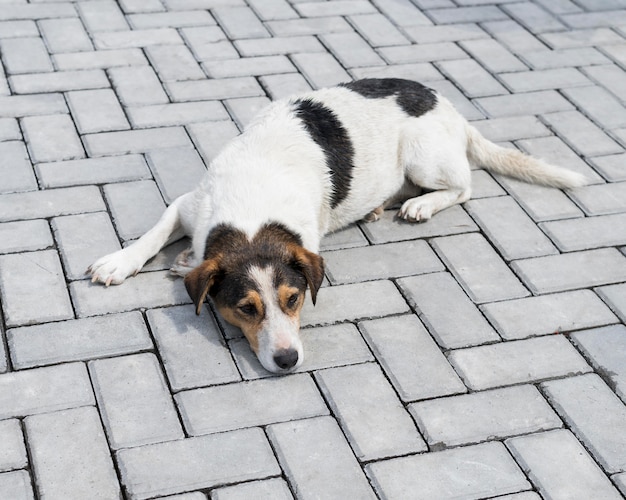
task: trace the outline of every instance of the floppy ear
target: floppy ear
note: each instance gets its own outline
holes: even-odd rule
[[[219,263],[217,258],[206,260],[187,274],[184,279],[184,283],[187,291],[196,306],[196,314],[199,315],[206,296],[213,285],[219,272]]]
[[[311,292],[311,300],[315,306],[317,293],[322,283],[324,276],[324,265],[323,258],[319,255],[309,251],[301,246],[294,246],[292,249],[295,267],[301,271],[304,275]]]

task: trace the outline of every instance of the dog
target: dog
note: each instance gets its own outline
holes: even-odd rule
[[[144,264],[164,246],[188,235],[192,240],[191,248],[178,255],[171,272],[182,276],[198,315],[208,294],[225,320],[241,329],[262,365],[271,372],[286,373],[295,370],[303,361],[299,316],[308,287],[314,305],[324,277],[324,263],[318,252],[322,236],[361,219],[376,220],[386,206],[402,201],[398,216],[408,221],[423,222],[445,208],[467,201],[472,193],[470,164],[532,183],[567,189],[585,184],[584,176],[488,141],[456,111],[450,102],[433,90],[414,81],[398,79],[364,79],[273,102],[253,120],[241,135],[231,140],[211,162],[199,188],[174,200],[154,227],[128,247],[97,260],[88,270],[93,282],[114,285],[139,272]]]

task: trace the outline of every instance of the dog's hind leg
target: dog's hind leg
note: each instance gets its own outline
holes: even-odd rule
[[[87,273],[91,275],[93,282],[100,282],[108,286],[112,284],[121,284],[128,276],[137,274],[148,260],[157,254],[162,247],[185,236],[187,223],[185,219],[190,217],[193,207],[195,193],[192,192],[177,198],[165,211],[155,226],[148,231],[135,242],[123,249],[105,256],[98,260],[87,269]]]

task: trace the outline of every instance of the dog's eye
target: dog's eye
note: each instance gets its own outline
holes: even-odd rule
[[[290,308],[293,308],[296,304],[298,300],[299,296],[296,292],[289,297],[289,298],[287,302],[287,306]]]
[[[254,304],[248,303],[249,304],[244,304],[238,307],[239,311],[245,315],[250,316],[254,316],[257,314],[257,310]]]

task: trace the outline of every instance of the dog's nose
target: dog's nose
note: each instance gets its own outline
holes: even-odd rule
[[[294,349],[282,349],[275,354],[273,358],[277,366],[284,370],[289,369],[295,366],[298,360],[298,352]]]

